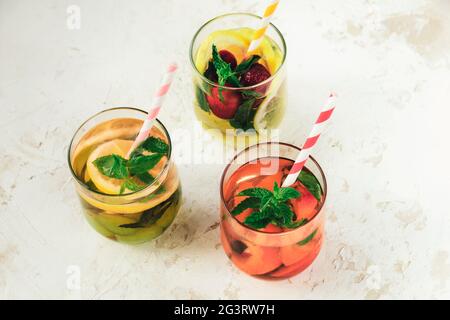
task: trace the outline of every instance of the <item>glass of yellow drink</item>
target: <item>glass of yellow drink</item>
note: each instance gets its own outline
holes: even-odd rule
[[[283,36],[273,24],[269,24],[260,46],[254,52],[246,53],[255,31],[251,26],[257,26],[261,17],[255,15],[243,13],[232,13],[217,17],[205,23],[195,34],[190,46],[190,58],[193,71],[193,79],[195,94],[194,108],[196,116],[205,128],[211,129],[218,129],[225,133],[252,130],[259,132],[277,127],[283,118],[286,103],[285,74],[284,62],[286,55],[286,46]]]
[[[103,236],[122,243],[137,244],[151,240],[162,234],[171,224],[177,215],[181,202],[181,188],[176,167],[171,158],[171,142],[168,132],[160,121],[156,120],[145,143],[133,152],[128,159],[127,154],[147,115],[144,111],[133,108],[113,108],[101,112],[86,120],[75,133],[69,146],[68,155],[69,167],[72,173],[76,191],[82,205],[84,215],[91,226]]]

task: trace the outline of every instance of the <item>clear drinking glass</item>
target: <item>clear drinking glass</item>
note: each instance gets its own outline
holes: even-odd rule
[[[92,227],[103,236],[119,242],[130,244],[138,244],[154,239],[160,235],[168,228],[175,218],[180,207],[181,199],[181,188],[176,167],[171,158],[171,143],[169,135],[166,129],[160,121],[156,120],[150,135],[159,137],[166,142],[169,147],[167,154],[164,159],[155,171],[154,181],[140,191],[123,194],[111,194],[100,191],[92,182],[93,178],[88,176],[87,164],[92,153],[96,152],[97,148],[111,141],[119,141],[123,144],[130,145],[137,135],[147,114],[141,110],[133,108],[113,108],[101,112],[93,116],[84,122],[75,133],[70,144],[68,154],[68,164],[73,176],[76,191],[82,205],[84,216]],[[106,179],[105,184],[109,183],[111,179]]]
[[[259,83],[252,85],[243,84],[239,87],[219,86],[214,75],[210,76],[210,65],[212,57],[212,44],[216,45],[218,50],[225,50],[231,53],[235,58],[238,65],[247,57],[247,49],[251,41],[254,30],[258,27],[261,17],[246,13],[232,13],[219,16],[205,23],[195,34],[190,47],[190,58],[193,71],[193,81],[195,93],[194,110],[197,117],[204,127],[208,129],[218,129],[222,132],[235,134],[247,130],[261,131],[275,128],[279,125],[283,117],[286,104],[285,73],[286,44],[281,33],[273,24],[269,24],[262,42],[258,49],[253,53],[262,56],[258,63],[262,64],[270,73],[270,77]]]
[[[294,276],[302,271],[312,263],[320,252],[324,237],[324,225],[325,221],[323,208],[327,193],[327,186],[325,176],[320,166],[314,158],[309,158],[304,169],[309,173],[315,176],[321,188],[320,199],[318,200],[306,191],[301,194],[299,205],[295,210],[298,219],[307,218],[307,223],[295,229],[281,230],[274,228],[267,228],[263,231],[250,228],[237,216],[233,216],[230,212],[235,205],[232,200],[239,192],[250,187],[268,187],[268,179],[273,186],[272,177],[277,176],[279,180],[283,180],[294,160],[300,151],[298,147],[284,143],[269,142],[255,145],[248,148],[237,154],[224,170],[220,186],[221,201],[220,214],[221,218],[220,227],[222,245],[225,252],[235,266],[249,275],[270,280],[283,279]]]

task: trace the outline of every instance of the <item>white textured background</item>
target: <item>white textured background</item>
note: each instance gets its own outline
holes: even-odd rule
[[[315,155],[326,171],[329,183],[327,240],[318,260],[302,274],[284,282],[265,282],[248,277],[234,269],[220,248],[218,234],[218,180],[224,165],[180,164],[184,196],[184,205],[174,225],[156,242],[138,247],[120,245],[99,236],[84,221],[71,183],[66,158],[67,146],[74,131],[83,120],[98,111],[113,106],[146,106],[167,62],[175,58],[181,65],[174,88],[160,117],[171,131],[177,128],[192,129],[194,123],[188,49],[193,34],[204,21],[219,14],[234,11],[262,12],[265,1],[173,1],[76,1],[32,1],[0,0],[0,298],[275,298],[298,299],[323,298],[450,298],[450,209],[447,203],[450,193],[449,109],[450,77],[450,0],[345,1],[319,0],[282,0],[274,20],[285,36],[288,46],[289,103],[286,119],[282,125],[282,140],[301,144],[328,90],[338,91],[340,98],[332,125],[319,143]],[[72,3],[81,7],[81,30],[68,30],[66,9]],[[80,291],[67,289],[67,267],[77,265],[82,273]]]

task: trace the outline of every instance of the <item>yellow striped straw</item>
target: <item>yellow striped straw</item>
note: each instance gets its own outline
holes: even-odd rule
[[[247,52],[248,55],[258,48],[263,38],[267,28],[274,13],[280,1],[281,0],[272,0],[266,8],[263,16],[261,20],[260,21],[260,26],[255,32]]]

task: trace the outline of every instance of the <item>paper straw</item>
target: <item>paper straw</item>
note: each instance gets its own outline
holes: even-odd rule
[[[161,108],[168,91],[172,82],[174,74],[177,69],[177,64],[173,63],[169,65],[169,66],[164,76],[160,86],[158,90],[154,94],[152,103],[147,116],[136,138],[127,154],[128,159],[134,149],[147,138],[151,129],[153,125],[154,120],[157,116]]]
[[[275,11],[278,5],[280,0],[272,0],[268,6],[266,8],[263,16],[261,20],[260,21],[260,25],[258,29],[256,30],[254,34],[251,42],[247,51],[247,55],[248,55],[252,52],[258,48],[264,36],[266,30]]]
[[[331,93],[327,101],[315,123],[298,156],[290,170],[290,171],[283,183],[281,187],[287,187],[292,185],[296,181],[298,176],[302,170],[312,150],[324,129],[329,122],[331,116],[335,108],[335,101],[336,95],[333,93]]]

